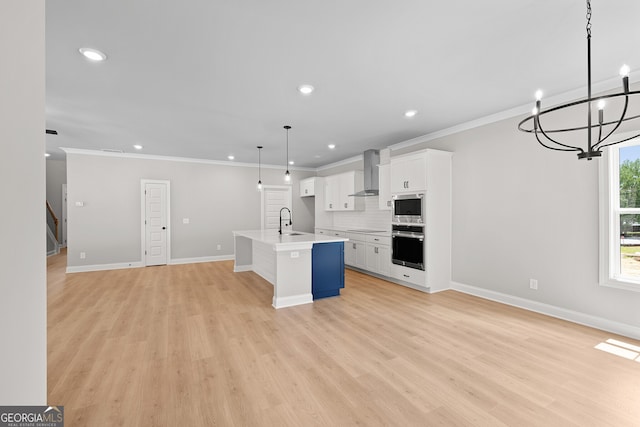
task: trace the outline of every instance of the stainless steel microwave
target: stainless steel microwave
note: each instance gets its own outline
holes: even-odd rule
[[[417,223],[421,224],[424,223],[425,207],[425,201],[424,194],[403,194],[401,195],[393,195],[392,198],[393,202],[392,217],[392,222],[397,223]]]

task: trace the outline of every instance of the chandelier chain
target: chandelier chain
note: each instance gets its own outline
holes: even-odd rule
[[[591,23],[591,19],[592,13],[591,4],[590,0],[587,0],[587,11],[586,15],[587,23],[586,25],[587,35],[590,39],[591,35],[591,27],[592,27]]]

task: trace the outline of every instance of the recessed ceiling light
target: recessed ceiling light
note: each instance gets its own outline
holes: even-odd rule
[[[332,150],[335,149],[336,145],[335,147],[335,144],[330,144],[329,143],[328,148]]]
[[[289,165],[294,165],[294,161],[292,160],[290,160],[289,163]]]
[[[230,160],[234,160],[235,157],[233,155],[229,155],[228,158]]]
[[[312,85],[304,84],[305,85],[300,85],[298,88],[299,92],[303,94],[303,95],[307,95],[311,94],[314,90],[314,88]]]
[[[44,155],[45,157],[49,157],[52,155],[49,153],[45,153]]]
[[[136,144],[132,146],[137,150],[142,150],[143,148],[143,146],[138,144]]]
[[[417,110],[409,110],[404,113],[405,117],[410,118],[414,117],[417,113]]]
[[[98,50],[89,48],[80,48],[79,51],[86,58],[97,62],[106,60],[106,54]]]

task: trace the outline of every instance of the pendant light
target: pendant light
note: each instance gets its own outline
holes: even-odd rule
[[[639,137],[640,133],[630,136],[619,137],[614,141],[609,140],[623,123],[640,117],[640,115],[627,116],[630,95],[640,95],[640,91],[629,91],[629,67],[625,65],[621,68],[620,73],[622,80],[622,91],[617,93],[610,93],[597,97],[592,97],[591,69],[591,1],[587,0],[586,26],[587,42],[587,97],[576,101],[545,109],[541,108],[542,91],[537,91],[535,106],[531,115],[520,122],[518,126],[520,131],[534,134],[538,143],[546,148],[557,151],[576,152],[579,159],[585,159],[590,160],[595,157],[601,157],[603,148],[630,140]],[[541,116],[586,104],[587,110],[586,125],[570,126],[563,128],[549,128],[543,125]],[[605,100],[612,100],[622,98],[621,112],[618,117],[612,120],[605,120],[604,116]],[[586,145],[582,147],[559,141],[559,137],[575,131],[586,131]],[[592,112],[592,103],[598,108],[597,124],[593,123]]]
[[[263,146],[257,146],[257,147],[259,151],[259,179],[257,185],[257,189],[258,191],[262,191],[261,172],[261,148],[262,150]]]
[[[291,176],[288,168],[289,164],[288,155],[289,139],[288,137],[289,133],[289,129],[291,129],[291,126],[285,124],[284,128],[286,131],[286,169],[285,176],[284,178],[286,182],[290,182],[291,178]]]

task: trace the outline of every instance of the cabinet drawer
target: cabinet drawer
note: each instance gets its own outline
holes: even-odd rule
[[[361,233],[358,233],[348,232],[346,236],[350,241],[365,242],[366,242],[366,235]]]
[[[337,230],[325,229],[316,228],[315,230],[315,234],[319,234],[327,236],[336,237],[347,237],[347,233],[342,231]]]
[[[384,245],[390,246],[391,242],[391,237],[389,236],[377,235],[366,235],[366,241],[369,243]]]
[[[426,287],[426,272],[421,270],[414,269],[402,266],[395,264],[391,264],[391,276],[396,279],[416,285],[422,287]]]

